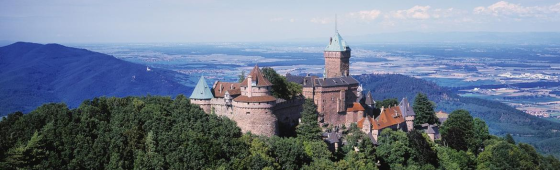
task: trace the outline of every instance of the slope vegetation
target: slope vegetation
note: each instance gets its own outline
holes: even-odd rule
[[[148,71],[146,66],[120,60],[112,56],[82,49],[72,48],[56,44],[40,44],[19,42],[0,48],[0,109],[0,116],[17,111],[28,112],[44,103],[53,102],[65,102],[71,107],[77,107],[83,100],[101,96],[115,96],[119,97],[145,95],[149,94],[156,95],[175,95],[191,91],[191,89],[173,81],[176,73],[170,71],[155,69]]]

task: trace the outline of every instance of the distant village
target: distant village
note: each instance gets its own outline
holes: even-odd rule
[[[302,88],[302,94],[298,97],[288,100],[277,98],[271,95],[272,84],[263,74],[257,64],[241,83],[217,81],[210,87],[202,75],[199,80],[193,92],[190,97],[191,103],[199,105],[205,112],[227,117],[236,122],[243,132],[250,132],[254,134],[267,136],[278,135],[280,123],[295,126],[299,123],[305,99],[312,99],[317,107],[319,125],[323,128],[323,138],[334,150],[345,143],[342,139],[342,127],[349,127],[354,124],[367,135],[373,144],[377,144],[378,137],[382,130],[388,128],[406,131],[414,130],[415,114],[407,98],[402,98],[398,105],[388,107],[376,108],[376,102],[369,91],[365,95],[362,87],[358,81],[349,75],[351,53],[351,49],[336,30],[324,50],[325,63],[323,76],[299,76],[288,74],[284,75],[288,81],[300,84]],[[421,124],[422,130],[429,136],[432,141],[441,138],[438,124]],[[447,118],[447,113],[439,112],[437,114],[441,125]],[[376,110],[381,112],[373,114]]]

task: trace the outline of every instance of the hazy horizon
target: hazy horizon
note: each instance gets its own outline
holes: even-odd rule
[[[410,0],[395,2],[361,1],[344,2],[340,1],[287,1],[271,2],[253,1],[189,0],[185,1],[169,0],[160,2],[138,1],[73,1],[65,0],[43,1],[22,0],[18,1],[0,0],[0,41],[21,41],[45,43],[123,43],[196,42],[266,42],[317,39],[331,36],[334,31],[335,14],[337,16],[338,28],[344,38],[350,37],[408,32],[430,33],[453,32],[499,32],[509,33],[546,32],[558,32],[560,28],[560,2],[544,0],[525,0],[489,1],[477,0],[466,2],[451,2],[443,0],[430,0],[421,2]]]

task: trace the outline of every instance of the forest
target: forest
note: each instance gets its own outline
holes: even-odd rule
[[[305,102],[301,122],[295,129],[296,137],[272,137],[256,136],[249,133],[243,134],[234,122],[225,117],[219,117],[213,114],[205,114],[198,106],[191,104],[185,96],[179,94],[176,98],[155,96],[115,98],[102,97],[84,101],[78,108],[70,109],[63,103],[52,103],[43,105],[28,114],[18,112],[10,114],[0,121],[0,169],[251,169],[559,169],[560,161],[552,156],[541,155],[530,145],[516,142],[511,136],[500,137],[489,135],[487,124],[480,119],[473,118],[467,110],[457,110],[451,113],[448,119],[441,127],[442,140],[430,141],[426,135],[420,131],[405,132],[388,129],[383,130],[376,146],[354,124],[343,132],[345,144],[337,150],[331,150],[323,140],[317,120],[316,106],[310,99]]]

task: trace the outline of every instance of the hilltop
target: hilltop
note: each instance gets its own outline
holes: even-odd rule
[[[72,48],[57,44],[42,44],[19,42],[0,48],[0,109],[0,117],[12,112],[19,111],[26,113],[45,103],[54,102],[63,102],[72,107],[77,107],[83,100],[103,96],[112,96],[121,97],[125,96],[158,95],[169,95],[174,96],[180,93],[189,93],[192,89],[177,83],[174,79],[177,73],[170,71],[152,68],[148,71],[146,66],[121,60],[109,55],[76,48]]]

